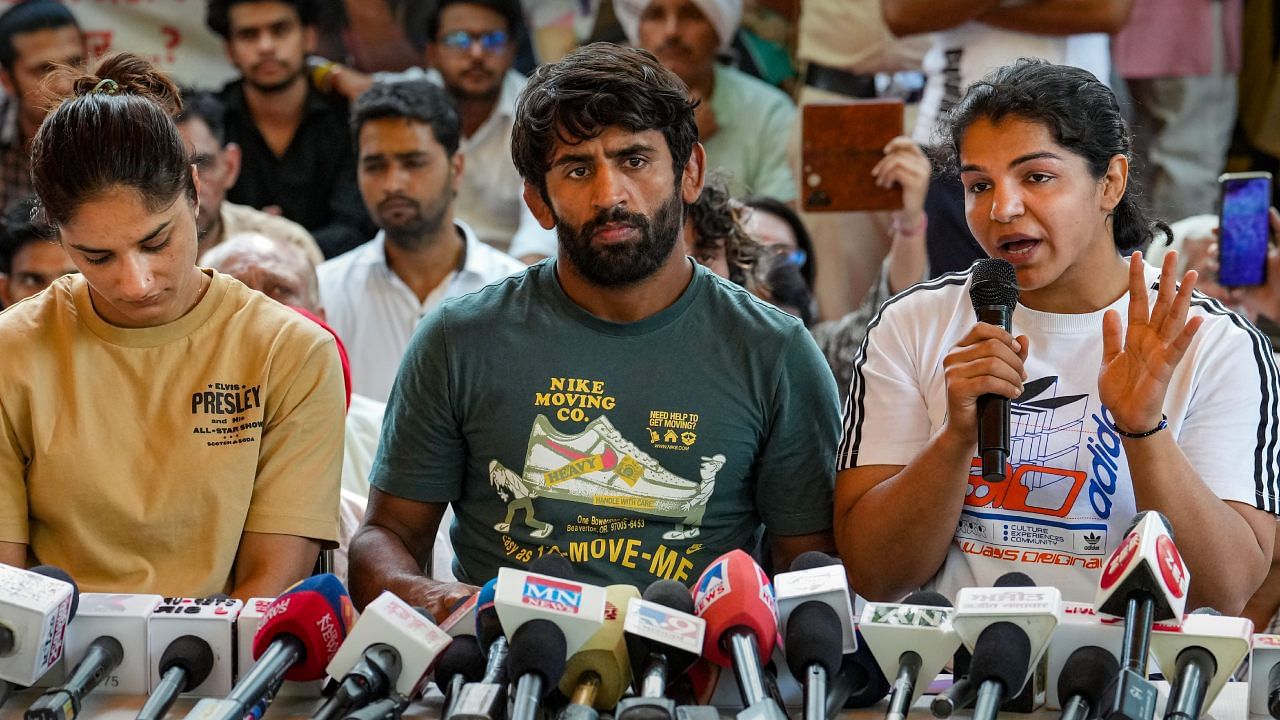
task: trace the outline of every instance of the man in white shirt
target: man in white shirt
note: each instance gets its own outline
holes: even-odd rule
[[[524,268],[513,258],[481,242],[467,224],[455,218],[454,202],[464,175],[464,154],[459,152],[460,122],[449,98],[440,87],[423,79],[373,85],[354,105],[352,126],[356,137],[358,183],[366,207],[381,231],[370,241],[318,267],[321,296],[328,321],[347,344],[351,363],[353,392],[386,402],[401,358],[420,319],[445,299],[466,294]]]

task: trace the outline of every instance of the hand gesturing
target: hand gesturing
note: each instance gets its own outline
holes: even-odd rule
[[[1188,318],[1191,296],[1197,277],[1195,270],[1187,271],[1175,293],[1176,252],[1167,252],[1162,265],[1157,298],[1150,311],[1141,253],[1137,251],[1130,256],[1128,321],[1123,325],[1118,311],[1108,310],[1103,318],[1103,356],[1098,382],[1101,401],[1109,408],[1119,429],[1129,432],[1143,432],[1155,427],[1161,420],[1167,387],[1174,371],[1203,321],[1202,317]]]

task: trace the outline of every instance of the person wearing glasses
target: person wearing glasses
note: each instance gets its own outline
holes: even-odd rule
[[[340,98],[328,97],[312,89],[304,57],[315,46],[315,22],[318,0],[209,0],[205,23],[224,40],[227,56],[242,76],[221,89],[220,96],[225,105],[226,141],[237,144],[243,153],[239,176],[225,197],[233,202],[280,214],[308,229],[328,258],[362,244],[374,231],[356,184],[355,157],[347,128],[348,104]]]

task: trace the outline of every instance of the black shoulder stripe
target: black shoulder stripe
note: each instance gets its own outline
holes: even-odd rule
[[[877,311],[867,328],[856,359],[849,393],[845,403],[842,425],[842,438],[837,454],[837,470],[854,467],[862,435],[862,426],[865,416],[865,385],[862,370],[866,360],[866,350],[871,333],[879,324],[886,308],[915,293],[955,285],[961,285],[968,281],[971,269],[944,274],[931,280],[917,284],[886,300]]]

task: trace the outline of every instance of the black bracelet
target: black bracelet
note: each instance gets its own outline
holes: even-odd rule
[[[1139,433],[1132,433],[1124,431],[1117,426],[1113,424],[1116,433],[1124,437],[1132,439],[1141,439],[1152,435],[1168,427],[1167,419],[1167,415],[1162,414],[1162,418],[1155,428]]]

